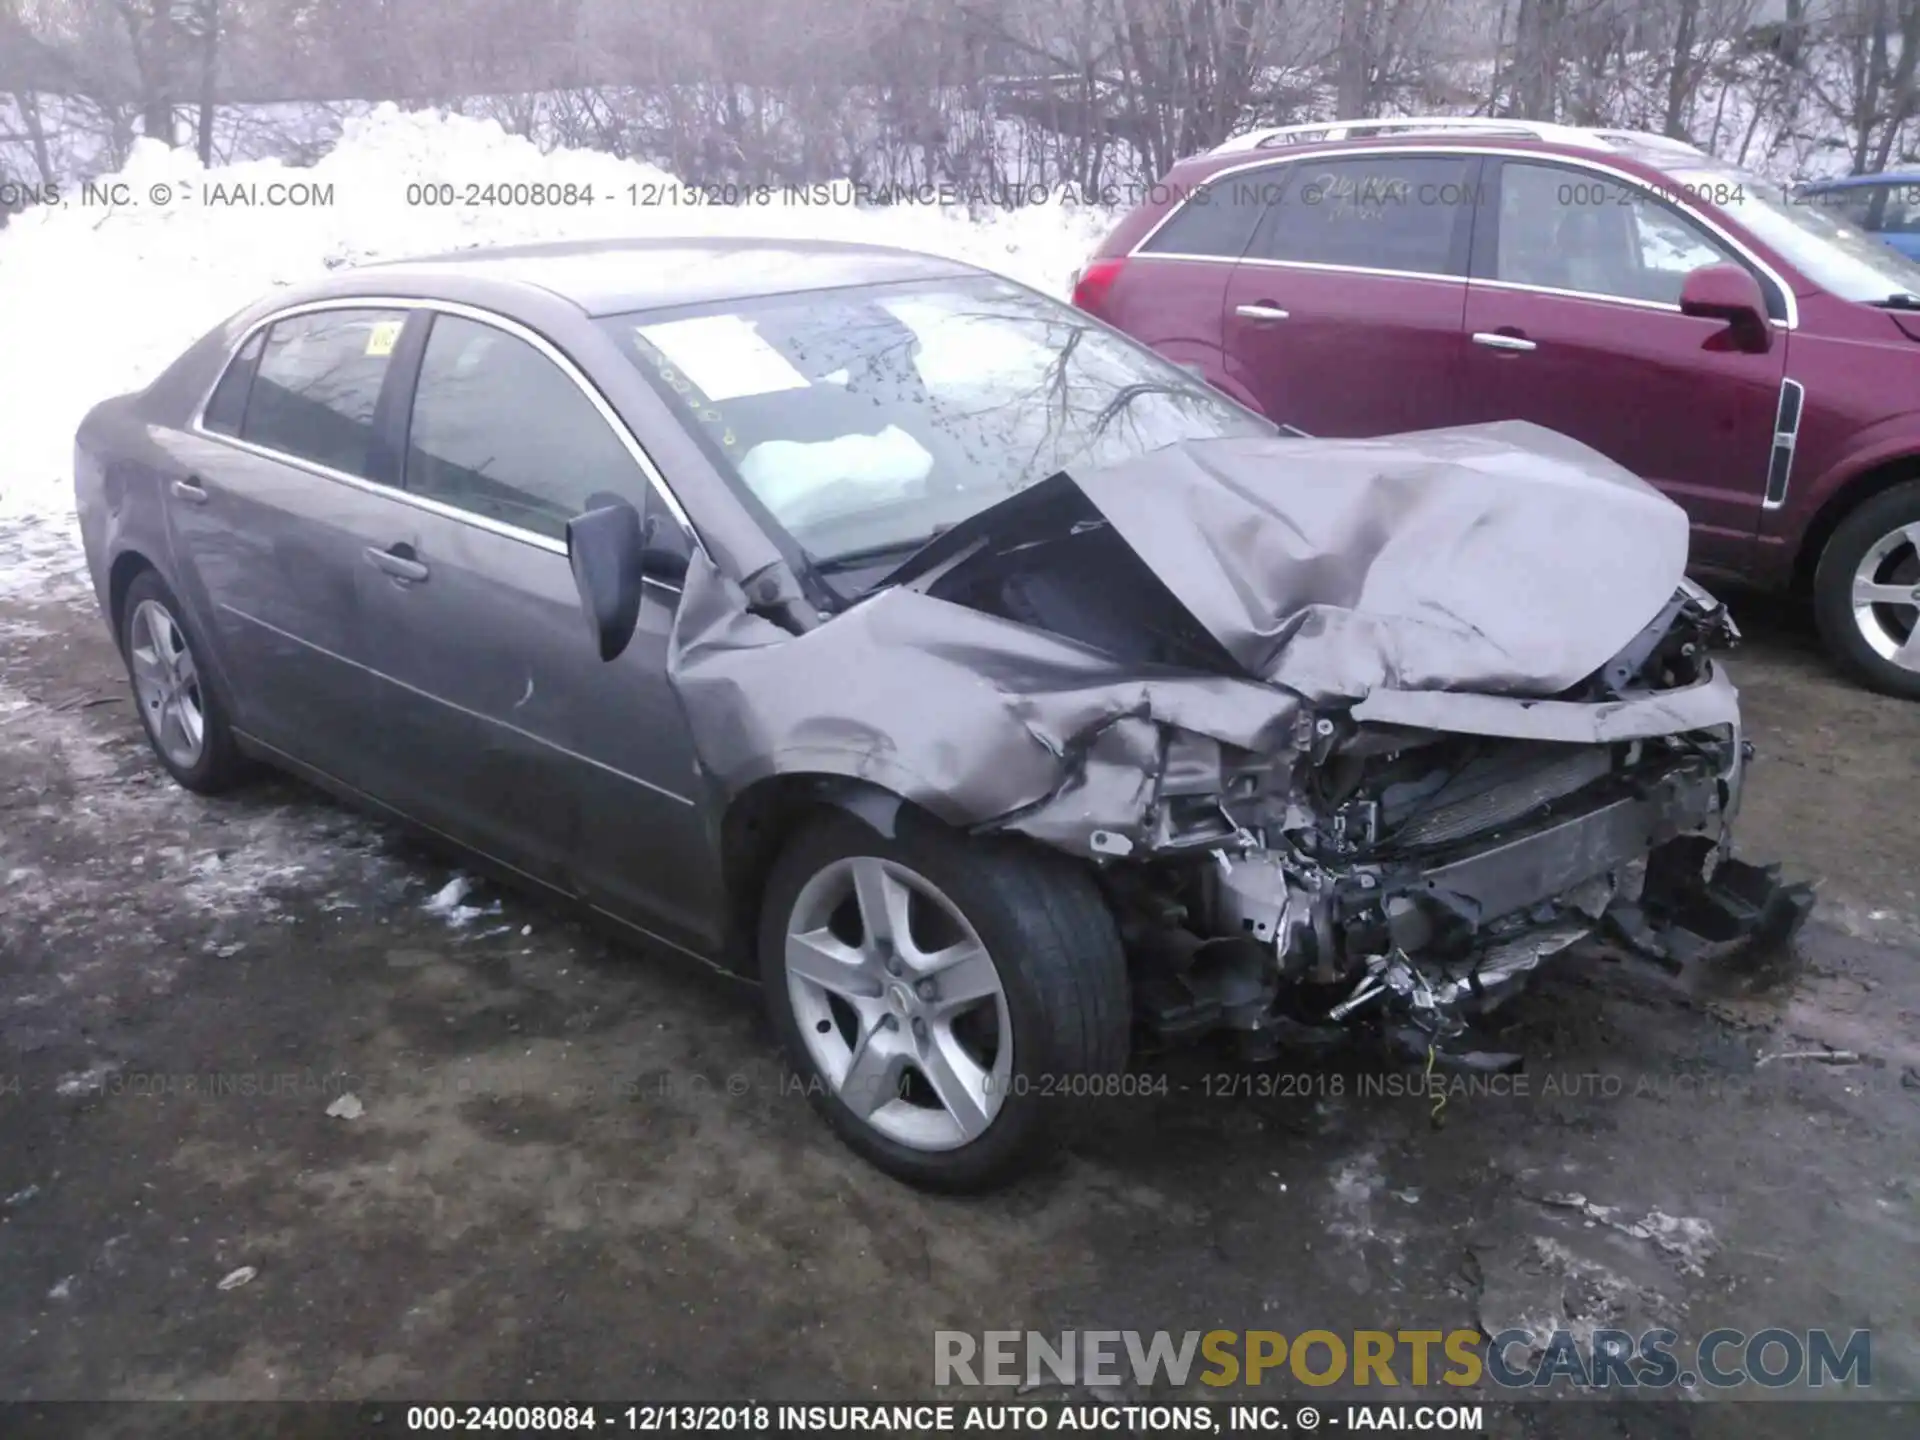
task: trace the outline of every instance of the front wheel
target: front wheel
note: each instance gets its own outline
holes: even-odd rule
[[[774,868],[763,907],[759,948],[768,1013],[813,1104],[847,1145],[883,1170],[912,1184],[943,1190],[979,1190],[1009,1179],[1033,1162],[1072,1096],[1088,1093],[1087,1077],[1117,1073],[1125,1067],[1130,1013],[1123,954],[1110,912],[1089,875],[1061,857],[1014,842],[973,839],[905,814],[897,837],[883,837],[854,816],[833,810],[799,831]]]
[[[1920,482],[1907,482],[1871,498],[1846,517],[1829,540],[1819,560],[1814,581],[1815,614],[1823,638],[1841,662],[1872,688],[1891,695],[1920,700]]]

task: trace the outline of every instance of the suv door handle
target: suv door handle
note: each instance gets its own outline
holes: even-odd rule
[[[1477,332],[1472,334],[1471,338],[1474,343],[1495,349],[1513,352],[1531,352],[1537,348],[1536,343],[1519,335],[1493,332]]]
[[[430,576],[429,567],[417,559],[411,546],[402,542],[386,550],[370,546],[363,551],[369,562],[398,581],[409,583],[425,582]]]
[[[209,493],[199,481],[197,476],[173,481],[170,488],[173,495],[182,500],[195,504],[206,504],[209,499]]]
[[[1239,304],[1235,308],[1236,315],[1255,321],[1277,321],[1289,319],[1289,312],[1266,302]]]

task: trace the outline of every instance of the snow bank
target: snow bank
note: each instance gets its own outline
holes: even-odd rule
[[[338,144],[312,169],[259,161],[203,170],[191,154],[140,141],[122,173],[96,181],[96,194],[124,184],[126,205],[84,204],[79,192],[18,217],[0,238],[0,524],[30,519],[63,532],[71,527],[71,438],[86,410],[100,398],[144,385],[193,339],[261,293],[338,266],[485,244],[549,239],[680,234],[737,234],[844,239],[905,246],[959,258],[1058,294],[1115,217],[1055,200],[974,218],[959,210],[923,204],[863,209],[845,202],[704,206],[656,168],[588,151],[542,152],[489,121],[384,107],[346,123]],[[591,188],[593,205],[422,205],[410,185],[509,186],[531,182]],[[302,182],[327,203],[268,205],[267,186]],[[0,547],[0,570],[32,562],[35,546]],[[0,573],[0,590],[27,588],[21,575]],[[231,203],[250,190],[259,204]]]

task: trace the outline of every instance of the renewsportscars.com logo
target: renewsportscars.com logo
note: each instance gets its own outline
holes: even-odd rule
[[[1485,1380],[1503,1389],[1543,1389],[1559,1385],[1588,1389],[1732,1388],[1750,1384],[1772,1389],[1872,1385],[1871,1332],[1853,1329],[1842,1342],[1824,1328],[1798,1331],[1775,1327],[1750,1333],[1730,1328],[1712,1329],[1690,1348],[1674,1330],[1551,1332],[1543,1345],[1535,1332],[1513,1328],[1485,1340],[1477,1330],[1364,1330],[1343,1334],[1316,1328],[1292,1334],[1269,1330],[1231,1331],[935,1331],[934,1384],[1030,1388],[1051,1383],[1069,1386],[1227,1386],[1295,1383],[1308,1386],[1474,1386]]]

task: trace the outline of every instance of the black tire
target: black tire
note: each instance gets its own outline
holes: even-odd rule
[[[1032,1167],[1079,1098],[1100,1092],[1098,1077],[1118,1076],[1127,1066],[1131,1011],[1124,956],[1112,915],[1091,875],[1064,857],[1012,839],[967,837],[913,812],[902,811],[896,837],[884,837],[852,814],[830,809],[804,825],[789,842],[769,876],[757,941],[769,1017],[813,1106],[848,1146],[887,1173],[917,1187],[952,1192],[976,1191],[999,1185]],[[857,1114],[835,1091],[804,1041],[787,978],[786,941],[790,921],[807,882],[844,860],[871,856],[903,866],[936,886],[972,927],[998,973],[1012,1032],[1010,1066],[998,1109],[981,1133],[955,1148],[927,1149],[900,1143]]]
[[[1920,669],[1908,669],[1878,652],[1868,640],[1854,614],[1852,591],[1856,570],[1874,546],[1903,527],[1920,523],[1920,480],[1893,487],[1863,503],[1843,520],[1826,544],[1816,567],[1813,598],[1817,625],[1830,651],[1850,673],[1874,690],[1897,697],[1920,700]],[[1899,584],[1920,587],[1920,556],[1903,551],[1892,568]],[[1890,609],[1886,614],[1897,622],[1903,616],[1912,624],[1916,613]]]
[[[144,732],[157,759],[178,783],[192,792],[209,795],[226,792],[247,778],[250,768],[235,743],[225,707],[208,673],[205,648],[174,595],[156,572],[147,569],[134,578],[127,590],[121,608],[119,642]],[[135,636],[136,618],[143,615],[143,606],[158,606],[172,622],[191,659],[195,678],[192,688],[202,719],[202,736],[197,755],[188,762],[170,752],[156,728],[157,707],[144,700],[136,670],[136,648],[145,644],[145,638]]]

